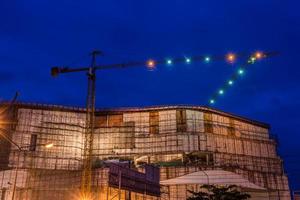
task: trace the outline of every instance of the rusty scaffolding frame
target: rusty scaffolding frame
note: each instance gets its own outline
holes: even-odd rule
[[[281,158],[276,153],[276,141],[270,137],[268,125],[204,107],[172,106],[140,109],[97,110],[95,117],[94,147],[92,152],[93,172],[100,176],[93,175],[93,187],[95,192],[101,187],[108,187],[103,183],[99,184],[100,177],[104,180],[105,175],[96,171],[101,169],[104,174],[103,161],[115,159],[120,160],[131,160],[138,166],[144,163],[152,163],[160,166],[161,180],[172,178],[200,170],[221,168],[238,173],[250,181],[269,190],[273,194],[279,191],[283,197],[289,193],[288,182],[283,170]],[[41,194],[48,194],[44,198],[66,199],[67,191],[72,190],[76,191],[80,186],[80,173],[82,169],[83,151],[83,141],[85,126],[85,109],[69,108],[59,106],[19,104],[15,106],[12,121],[16,122],[13,126],[7,127],[13,133],[9,136],[21,146],[26,145],[37,145],[35,149],[20,153],[12,145],[9,152],[1,153],[1,161],[0,182],[2,199],[6,199],[11,189],[10,181],[14,174],[13,168],[17,166],[23,170],[18,179],[16,199],[39,199]],[[41,148],[37,144],[54,142],[54,147],[50,149]],[[17,162],[18,152],[21,159]],[[147,200],[153,197],[147,196]],[[31,139],[36,136],[36,140]]]

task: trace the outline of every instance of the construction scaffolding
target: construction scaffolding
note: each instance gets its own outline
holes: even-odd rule
[[[107,172],[104,163],[108,161],[129,161],[133,163],[132,167],[140,171],[144,171],[143,165],[147,163],[156,165],[160,167],[160,181],[178,177],[187,174],[208,169],[221,169],[236,173],[258,186],[267,189],[262,196],[266,196],[270,199],[290,199],[290,195],[287,178],[282,165],[282,160],[276,153],[276,141],[270,137],[269,125],[205,107],[195,106],[166,106],[159,107],[103,110],[96,110],[95,115],[94,136],[92,154],[93,181],[92,188],[95,199],[109,199],[114,197],[113,193],[114,189],[107,185]],[[12,145],[0,139],[1,164],[0,183],[2,193],[1,200],[11,199],[13,179],[16,173],[16,166],[20,169],[18,174],[15,199],[51,199],[64,200],[79,191],[83,164],[84,134],[86,126],[85,121],[86,114],[84,109],[58,106],[27,104],[17,104],[10,112],[14,114],[10,121],[15,122],[13,126],[6,127],[10,132],[9,137],[20,146],[27,147],[25,151],[20,151]],[[185,199],[189,195],[187,189],[197,190],[198,185],[177,185],[162,189],[161,199]],[[122,190],[121,199],[157,199],[157,197]],[[41,144],[54,143],[53,148],[46,148]],[[266,197],[258,197],[255,199],[263,199]]]

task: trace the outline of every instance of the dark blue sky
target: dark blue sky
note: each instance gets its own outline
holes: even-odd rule
[[[21,92],[20,101],[84,106],[86,95],[86,77],[82,74],[67,74],[54,79],[50,75],[50,67],[56,65],[86,66],[91,61],[87,54],[93,49],[104,50],[104,56],[98,59],[98,63],[114,63],[130,61],[194,55],[213,54],[223,55],[229,52],[252,52],[256,50],[281,51],[280,56],[268,59],[252,66],[246,73],[214,106],[219,109],[270,123],[272,127],[272,132],[278,135],[280,140],[280,153],[284,156],[287,171],[290,176],[293,189],[300,189],[300,155],[299,136],[300,119],[299,115],[300,97],[300,69],[298,65],[300,40],[300,22],[299,1],[279,0],[212,0],[208,1],[190,0],[159,0],[144,1],[140,0],[80,1],[53,0],[49,1],[31,0],[22,1],[10,0],[1,0],[0,5],[0,95],[1,99],[10,99],[16,90]],[[237,69],[237,65],[229,65],[222,61],[213,62],[209,65],[199,62],[188,65],[176,64],[171,67],[159,66],[157,70],[150,72],[145,69],[131,69],[102,71],[97,74],[97,107],[143,106],[169,104],[184,104],[205,105],[210,97],[229,77]]]

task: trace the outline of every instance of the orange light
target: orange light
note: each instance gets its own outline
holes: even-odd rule
[[[236,59],[236,55],[232,53],[228,53],[230,54],[227,54],[226,58],[228,62],[233,63]]]
[[[263,57],[263,53],[259,52],[256,52],[255,55],[256,60],[257,59],[261,59]]]
[[[155,61],[150,59],[150,60],[147,61],[147,64],[148,68],[152,69],[155,68]]]
[[[51,148],[55,145],[53,143],[49,143],[44,146],[47,148]]]
[[[79,200],[93,200],[95,199],[92,194],[88,192],[83,192],[79,190],[81,189],[77,189],[73,190],[69,190],[68,193],[68,199]]]
[[[3,117],[4,116],[0,115],[0,128],[2,128],[2,125],[4,124],[3,121],[4,123]],[[2,114],[2,113],[1,112],[1,114]]]

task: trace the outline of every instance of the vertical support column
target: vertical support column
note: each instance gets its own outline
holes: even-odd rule
[[[118,190],[118,196],[119,200],[121,200],[121,186],[122,182],[121,181],[122,173],[120,169],[119,170],[119,177]]]
[[[95,112],[95,91],[96,73],[95,75],[96,67],[96,56],[100,54],[101,53],[97,51],[93,51],[95,52],[92,52],[92,61],[91,66],[87,75],[88,77],[88,92],[87,96],[86,115],[86,128],[84,140],[83,166],[82,182],[81,187],[82,195],[85,196],[91,196],[91,188],[92,176],[91,172],[92,168],[92,155],[94,130]]]

